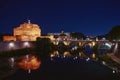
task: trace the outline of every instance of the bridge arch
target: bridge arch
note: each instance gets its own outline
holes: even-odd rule
[[[112,45],[112,43],[108,42],[104,42],[100,44],[99,45],[98,49],[107,49],[107,50],[111,49]]]
[[[113,45],[111,42],[102,42],[104,43],[100,43],[98,47],[99,53],[100,54],[104,54],[111,50],[111,49]]]

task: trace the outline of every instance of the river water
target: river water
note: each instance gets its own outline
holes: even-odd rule
[[[27,70],[25,70],[21,68],[17,69],[15,73],[3,79],[6,80],[120,80],[120,77],[118,73],[114,73],[113,70],[104,65],[100,62],[89,59],[84,58],[80,58],[72,56],[68,57],[61,56],[57,56],[55,57],[54,57],[42,60],[41,61],[40,67],[38,69],[32,70],[30,72]]]

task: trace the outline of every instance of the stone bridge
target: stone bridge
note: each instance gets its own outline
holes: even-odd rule
[[[67,41],[59,41],[55,40],[51,42],[55,43],[53,44],[55,45],[59,45],[60,43],[64,43],[66,45],[70,46],[72,44],[76,46],[80,46],[85,47],[87,45],[89,45],[91,47],[95,46],[97,43],[99,46],[100,49],[101,47],[101,45],[105,45],[111,48],[111,49],[115,49],[113,51],[114,53],[118,53],[118,49],[117,51],[118,46],[116,45],[120,45],[120,42],[116,42],[104,41],[87,41],[81,40]],[[33,41],[25,42],[27,41],[21,41],[19,42],[16,41],[12,42],[0,42],[0,51],[7,51],[13,49],[18,49],[28,47],[34,47],[35,45],[35,41],[31,42]]]
[[[68,46],[72,44],[78,45],[79,46],[83,46],[88,45],[92,47],[96,45],[96,44],[103,45],[101,44],[106,44],[110,46],[114,45],[115,43],[116,42],[104,41],[82,41],[84,40],[80,41],[82,40],[70,41],[61,41],[56,40],[52,41],[54,44],[55,45],[59,45],[59,43],[63,43]]]
[[[34,47],[35,46],[35,42],[33,41],[28,41],[30,42],[24,41],[3,41],[5,42],[0,42],[0,53],[2,51],[6,51],[18,49],[29,47]]]

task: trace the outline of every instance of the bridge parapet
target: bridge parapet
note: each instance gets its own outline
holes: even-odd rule
[[[56,40],[51,41],[55,44],[53,45],[57,45],[62,42],[63,43],[66,45],[68,45],[68,46],[73,43],[76,44],[78,44],[80,46],[90,45],[91,47],[95,46],[95,44],[101,45],[102,44],[106,43],[112,46],[114,43],[115,42],[111,42],[107,40],[103,40],[105,41],[101,40],[96,41],[94,40],[90,41],[82,40],[61,40],[63,41]]]

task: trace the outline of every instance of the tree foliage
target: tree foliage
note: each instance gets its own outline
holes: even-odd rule
[[[0,41],[2,41],[3,40],[3,36],[0,32]]]
[[[93,52],[98,56],[99,55],[99,51],[98,50],[99,44],[97,42],[97,45],[96,43],[94,47],[93,45]]]
[[[66,46],[63,42],[60,42],[57,47],[58,52],[61,54],[62,54],[66,51],[68,51],[68,48],[70,47]]]
[[[108,38],[111,40],[115,40],[113,39],[118,40],[120,39],[120,25],[116,26],[115,26],[109,31],[108,36]]]
[[[37,38],[36,45],[36,52],[39,56],[40,54],[40,57],[48,57],[49,56],[49,52],[50,53],[53,51],[54,47],[54,46],[50,39],[48,38]]]
[[[79,32],[74,32],[70,33],[70,35],[73,39],[74,38],[80,39],[85,37],[84,34],[83,34]]]

